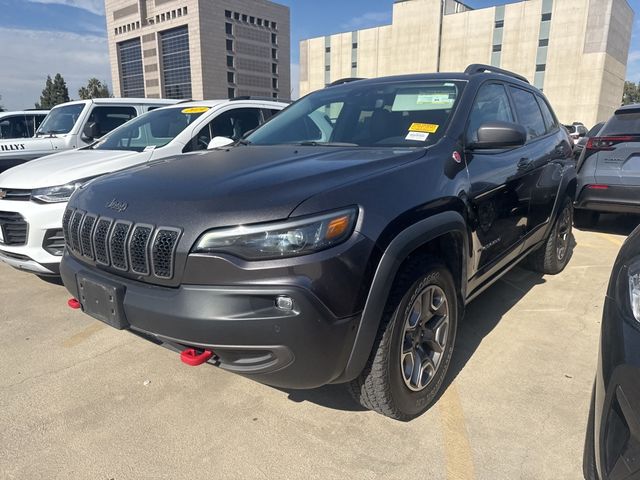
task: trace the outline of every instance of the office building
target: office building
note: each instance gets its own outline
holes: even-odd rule
[[[290,99],[290,13],[287,7],[265,0],[105,0],[107,29],[114,95],[126,97],[216,99],[250,95],[254,96]]]
[[[300,43],[300,89],[302,95],[345,77],[375,77],[399,74],[444,71],[463,71],[468,64],[483,63],[517,72],[544,91],[562,122],[582,121],[589,126],[608,118],[621,102],[633,22],[633,12],[626,0],[531,0],[475,10],[455,0],[398,0],[393,4],[393,24],[305,40]]]

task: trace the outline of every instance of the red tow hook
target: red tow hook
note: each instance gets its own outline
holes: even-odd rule
[[[67,303],[70,308],[75,309],[79,309],[81,308],[81,304],[80,303],[77,299],[73,298],[70,298]]]
[[[188,365],[193,366],[199,366],[205,363],[213,357],[213,352],[208,350],[201,351],[201,353],[197,350],[193,348],[189,348],[181,352],[180,356],[182,362]]]

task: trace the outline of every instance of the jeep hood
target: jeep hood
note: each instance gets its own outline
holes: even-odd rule
[[[158,225],[184,227],[197,235],[208,228],[263,222],[287,218],[300,203],[318,193],[380,173],[424,156],[426,149],[416,149],[271,146],[241,146],[234,148],[168,158],[97,179],[76,193],[71,200],[71,206],[94,213],[133,221]],[[114,200],[120,205],[126,204],[125,211],[115,212],[106,206]],[[346,205],[327,205],[327,209],[338,208]]]
[[[0,188],[30,189],[63,185],[78,180],[89,178],[123,169],[133,165],[146,162],[150,157],[152,152],[113,151],[82,149],[62,152],[37,159],[12,168],[0,174]]]

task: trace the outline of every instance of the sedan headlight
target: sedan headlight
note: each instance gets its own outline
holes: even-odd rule
[[[34,189],[31,194],[31,198],[34,200],[46,203],[53,203],[68,202],[75,191],[95,177],[93,177],[75,181],[64,185]]]
[[[209,231],[200,238],[192,251],[198,253],[227,253],[248,260],[263,260],[299,256],[309,254],[335,246],[347,240],[351,235],[354,229],[358,211],[354,208],[303,219],[279,223],[236,227]]]
[[[629,292],[631,307],[634,316],[637,321],[640,322],[640,263],[636,263],[630,267],[628,271],[629,279]]]

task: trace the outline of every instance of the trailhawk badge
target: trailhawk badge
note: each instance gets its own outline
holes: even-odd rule
[[[124,212],[128,207],[128,203],[120,201],[119,201],[114,198],[114,199],[105,206],[110,209],[111,209],[120,213]]]

